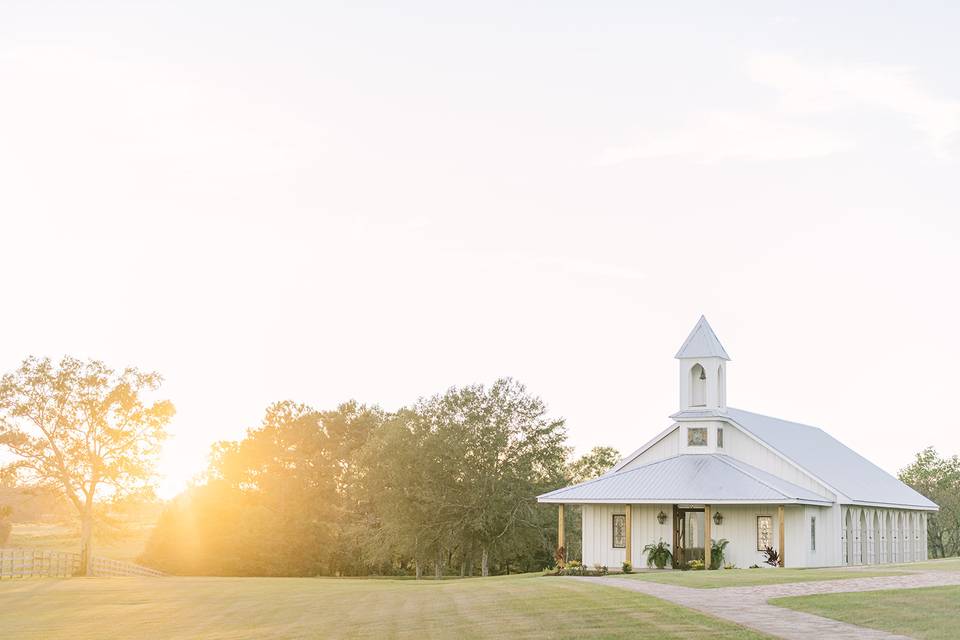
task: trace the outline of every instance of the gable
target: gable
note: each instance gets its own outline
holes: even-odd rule
[[[911,507],[921,509],[938,509],[934,503],[831,436],[819,428],[778,419],[734,408],[728,407],[725,412],[727,419],[766,444],[771,448],[853,502],[868,504]]]

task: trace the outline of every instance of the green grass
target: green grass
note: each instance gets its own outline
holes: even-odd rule
[[[75,528],[60,524],[38,523],[15,523],[9,540],[6,546],[70,552],[79,552],[80,548],[79,533]],[[137,557],[141,554],[153,526],[135,523],[129,525],[124,534],[117,534],[108,539],[94,539],[93,552],[95,556],[130,562],[135,562]]]
[[[931,560],[915,563],[910,563],[894,565],[889,565],[894,568],[909,570],[930,571],[949,571],[960,572],[960,558],[956,557],[951,558]]]
[[[898,575],[907,571],[887,570],[841,569],[830,568],[818,569],[771,569],[737,569],[706,571],[684,571],[672,570],[640,572],[623,576],[628,578],[694,588],[714,588],[817,581]]]
[[[464,640],[479,638],[519,638],[758,639],[766,636],[639,593],[572,580],[528,575],[439,581],[413,581],[307,578],[112,578],[38,579],[0,582],[0,628],[4,637],[47,639],[155,638],[220,640],[246,638],[454,638]]]
[[[958,637],[956,615],[960,608],[960,586],[891,590],[867,592],[828,594],[774,599],[771,604],[835,619],[857,625],[928,640],[952,640]]]

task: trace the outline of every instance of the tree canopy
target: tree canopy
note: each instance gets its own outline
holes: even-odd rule
[[[96,510],[106,501],[123,499],[135,494],[149,491],[152,471],[167,424],[174,412],[173,404],[165,400],[150,402],[143,397],[158,389],[163,379],[156,373],[145,373],[133,368],[117,371],[96,360],[82,361],[66,356],[57,366],[48,359],[27,358],[15,372],[0,378],[0,442],[17,457],[10,467],[36,486],[55,486],[74,507],[81,522],[81,548],[83,571],[87,569]]]
[[[956,455],[949,457],[941,457],[933,447],[928,447],[917,454],[913,463],[900,472],[899,479],[937,504],[940,508],[938,512],[930,514],[927,527],[928,535],[928,546],[931,556],[936,558],[960,555],[960,458]]]

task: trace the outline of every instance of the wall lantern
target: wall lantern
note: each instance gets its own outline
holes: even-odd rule
[[[718,511],[714,514],[713,519],[714,523],[718,526],[722,524],[723,520],[723,515]]]
[[[662,525],[665,521],[667,516],[662,510],[657,514],[657,519],[658,523]]]

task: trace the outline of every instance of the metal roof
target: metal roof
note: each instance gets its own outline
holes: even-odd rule
[[[712,357],[719,357],[725,360],[731,360],[704,316],[702,315],[697,323],[675,356],[676,359],[687,358]]]
[[[729,407],[723,410],[710,410],[684,411],[670,417],[680,420],[714,418],[734,423],[763,442],[831,488],[857,503],[911,507],[923,509],[937,509],[937,505],[902,482],[840,442],[819,428]]]
[[[685,454],[650,463],[633,469],[608,474],[599,478],[544,494],[538,497],[538,502],[555,503],[678,503],[711,504],[738,503],[791,503],[832,504],[831,500],[723,454]]]

